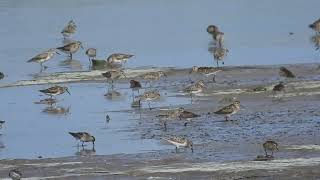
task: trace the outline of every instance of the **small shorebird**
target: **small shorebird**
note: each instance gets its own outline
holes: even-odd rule
[[[162,76],[167,77],[165,73],[162,71],[159,71],[155,72],[149,72],[142,75],[140,77],[148,82],[151,88],[151,81],[156,81],[160,80],[160,79]]]
[[[79,49],[81,47],[83,49],[82,43],[79,41],[76,41],[69,43],[61,47],[58,47],[57,49],[65,53],[70,55],[70,59],[72,59],[72,54],[76,53]]]
[[[134,55],[129,54],[117,53],[113,53],[115,54],[111,54],[107,59],[107,62],[110,64],[125,64],[127,60],[134,56]]]
[[[0,129],[1,129],[3,125],[5,122],[5,121],[0,120]]]
[[[224,39],[224,33],[218,30],[220,29],[217,26],[213,25],[209,25],[207,28],[207,32],[212,35],[212,36],[214,40],[216,44],[217,42],[218,47],[223,47]]]
[[[138,91],[138,96],[139,94],[139,89],[143,88],[142,87],[141,83],[138,81],[134,80],[130,80],[130,87],[132,90],[133,102],[134,100],[134,91]]]
[[[280,67],[279,75],[284,77],[291,78],[295,78],[295,76],[291,71],[284,67]]]
[[[118,79],[123,76],[126,77],[123,70],[111,70],[106,72],[101,74],[103,75],[101,76],[105,76],[103,77],[107,78],[108,81],[111,80],[111,86],[113,90],[113,84],[114,80]]]
[[[156,116],[156,117],[160,118],[161,121],[163,118],[163,122],[165,130],[167,129],[167,120],[172,119],[179,119],[177,118],[181,119],[180,114],[181,116],[181,114],[184,110],[184,108],[180,107],[179,108],[171,109],[167,109],[166,112],[163,113]]]
[[[215,61],[216,59],[217,67],[219,67],[219,61],[222,61],[222,64],[224,64],[224,61],[223,60],[225,56],[226,56],[229,51],[229,50],[223,47],[214,47],[213,50],[213,54]]]
[[[314,50],[319,50],[320,48],[320,34],[317,34],[311,37],[311,42],[313,42],[315,46],[316,49]]]
[[[201,116],[199,115],[189,111],[184,110],[180,113],[179,117],[180,119],[184,119],[187,120],[184,125],[185,126],[187,126],[187,124],[191,119],[196,118]]]
[[[318,33],[320,33],[320,19],[317,20],[311,24],[310,23],[309,27]]]
[[[213,113],[221,115],[225,115],[225,120],[228,121],[228,118],[232,115],[236,113],[240,110],[240,101],[236,101],[231,104],[222,108],[219,110]]]
[[[148,91],[144,92],[144,94],[139,96],[139,98],[138,96],[139,101],[146,101],[148,102],[148,106],[151,111],[150,101],[155,101],[160,99],[160,94],[159,92],[155,90],[150,90],[152,91]]]
[[[0,72],[0,80],[4,78],[4,76],[5,76],[3,72]]]
[[[272,157],[273,157],[273,153],[275,150],[279,151],[278,146],[278,145],[275,141],[271,140],[267,140],[264,144],[263,142],[263,146],[266,156],[266,157],[270,156],[270,155],[268,155],[267,151],[271,151],[271,156]]]
[[[54,86],[53,86],[47,89],[39,90],[41,92],[49,96],[50,96],[51,99],[54,96],[62,94],[66,92],[70,95],[70,93],[67,87],[57,86],[58,85]]]
[[[82,142],[82,147],[84,146],[84,142],[92,142],[93,148],[95,144],[95,137],[86,132],[70,132],[68,133],[72,136],[78,141],[78,140]]]
[[[193,66],[192,71],[191,69],[191,73],[197,73],[202,74],[208,77],[209,76],[213,75],[213,82],[216,82],[215,79],[217,73],[223,70],[219,69],[218,69],[214,67],[203,67]]]
[[[87,52],[85,52],[89,59],[89,60],[91,64],[91,60],[96,57],[96,49],[94,48],[89,48],[85,51]]]
[[[193,145],[192,141],[184,137],[178,136],[169,136],[171,137],[167,137],[161,138],[164,140],[176,146],[176,152],[178,152],[178,148],[182,147],[189,148],[190,148],[193,153]]]
[[[13,180],[20,180],[22,177],[22,173],[18,170],[16,169],[12,169],[14,170],[10,170],[9,173],[9,177]]]
[[[42,72],[43,66],[42,64],[47,61],[54,57],[55,54],[61,54],[57,52],[57,49],[52,48],[39,54],[35,56],[26,62],[33,62],[40,63],[41,69]]]
[[[274,93],[276,91],[283,91],[285,88],[285,84],[284,86],[283,82],[280,82],[280,83],[274,86],[273,89]]]
[[[192,98],[193,94],[196,94],[202,92],[206,87],[206,85],[205,85],[203,80],[201,80],[197,82],[196,83],[185,88],[183,91],[189,93],[190,95],[191,101],[192,103]]]
[[[61,32],[61,33],[64,37],[65,38],[69,37],[75,33],[77,28],[77,27],[74,21],[72,20],[70,20],[66,26],[65,26]]]

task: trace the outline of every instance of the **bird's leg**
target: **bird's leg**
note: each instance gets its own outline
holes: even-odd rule
[[[178,147],[176,145],[176,154],[178,151]]]
[[[264,150],[267,158],[268,154],[266,148],[264,148]]]
[[[150,111],[151,110],[150,101],[148,101],[148,105]]]
[[[273,149],[271,152],[271,156],[273,157]]]
[[[191,105],[193,100],[192,94],[191,92],[190,95],[190,97]]]
[[[217,82],[216,81],[215,79],[216,75],[213,75],[213,83]]]
[[[72,60],[72,53],[70,53],[70,60]]]
[[[219,67],[219,63],[217,59],[216,64],[217,62],[217,67]]]
[[[134,102],[134,92],[132,88],[132,102]]]
[[[228,116],[225,116],[225,120],[228,121]]]
[[[168,122],[164,121],[164,126],[165,132],[167,129],[167,123]]]
[[[84,142],[82,140],[82,147],[84,147]]]

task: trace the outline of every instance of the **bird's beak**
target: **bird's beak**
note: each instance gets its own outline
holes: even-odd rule
[[[193,147],[192,145],[191,149],[192,153],[194,152]]]
[[[56,54],[61,55],[58,51],[55,51]]]
[[[66,89],[67,93],[70,95],[71,95],[68,89]]]

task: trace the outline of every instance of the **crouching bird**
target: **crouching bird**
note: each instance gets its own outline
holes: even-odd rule
[[[78,142],[78,139],[81,143],[82,141],[82,147],[84,146],[84,142],[92,142],[94,148],[95,142],[95,137],[90,134],[86,132],[69,132],[70,135],[74,137]]]

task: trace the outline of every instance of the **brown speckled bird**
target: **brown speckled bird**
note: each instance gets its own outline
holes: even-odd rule
[[[62,94],[66,92],[69,94],[70,94],[70,93],[67,87],[58,86],[54,86],[52,87],[51,87],[47,89],[39,90],[41,92],[49,96],[50,96],[51,99],[54,96]]]
[[[75,34],[75,33],[77,29],[77,27],[74,21],[72,20],[70,20],[66,26],[65,26],[61,32],[61,33],[64,37],[65,38],[69,37],[74,34]]]
[[[82,142],[82,146],[84,146],[84,142],[92,142],[93,146],[95,145],[95,137],[90,134],[86,132],[70,132],[68,133],[72,136],[78,141],[78,140]]]
[[[216,82],[215,79],[217,73],[223,70],[219,69],[215,68],[217,67],[202,67],[194,66],[191,71],[191,73],[197,73],[202,74],[208,77],[209,76],[213,75],[213,82]]]
[[[230,51],[229,50],[223,47],[214,47],[213,50],[213,54],[215,61],[216,59],[217,67],[219,67],[219,61],[222,61],[222,64],[224,64],[224,60],[223,59],[228,55],[226,54]]]
[[[84,49],[83,48],[82,43],[79,41],[76,41],[69,43],[61,47],[58,47],[57,49],[67,54],[69,54],[70,58],[71,60],[72,58],[72,54],[76,53],[79,49],[80,48]]]
[[[267,158],[269,156],[267,152],[267,151],[271,151],[271,157],[273,157],[273,154],[275,150],[279,151],[278,146],[278,145],[275,141],[271,140],[267,140],[267,141],[263,143],[263,147]]]
[[[107,62],[110,64],[125,64],[127,61],[129,59],[135,55],[120,53],[115,53],[113,54],[112,54],[107,58]]]
[[[283,91],[285,88],[285,84],[284,86],[283,82],[281,82],[273,87],[273,91]]]
[[[309,25],[309,27],[318,33],[320,33],[320,19],[317,19],[316,21]]]
[[[161,138],[164,140],[176,146],[176,152],[178,152],[178,148],[182,147],[189,148],[190,148],[193,153],[193,142],[190,140],[184,137],[180,136],[169,136],[171,137],[167,137]]]
[[[291,71],[284,67],[280,67],[279,75],[284,77],[291,78],[295,78],[295,76]]]
[[[235,102],[227,106],[226,106],[215,112],[213,113],[221,115],[225,115],[225,120],[228,121],[228,118],[232,115],[236,113],[240,110],[240,101],[235,101]]]

